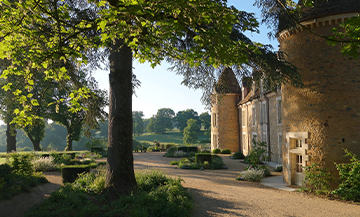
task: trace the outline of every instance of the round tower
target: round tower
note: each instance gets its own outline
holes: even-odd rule
[[[283,135],[283,151],[284,179],[289,184],[302,185],[304,176],[302,166],[307,166],[316,163],[329,170],[333,174],[338,174],[334,163],[350,162],[345,155],[344,149],[348,149],[356,154],[360,155],[360,99],[360,62],[342,54],[340,46],[330,46],[324,38],[319,37],[302,27],[298,26],[280,32],[278,38],[280,45],[280,50],[287,54],[287,60],[296,66],[300,71],[304,87],[296,88],[289,85],[282,86],[282,113]],[[320,0],[311,8],[304,8],[300,23],[315,33],[322,36],[330,36],[333,28],[338,26],[347,18],[357,15],[360,11],[360,0]]]
[[[218,148],[222,150],[225,149],[229,149],[233,152],[239,151],[239,125],[237,103],[239,102],[241,91],[239,84],[234,73],[230,68],[226,68],[222,73],[217,83],[214,88],[212,96],[211,115],[211,150]]]

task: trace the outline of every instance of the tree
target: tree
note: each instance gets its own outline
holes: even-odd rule
[[[183,63],[194,69],[203,65],[217,67],[221,65],[226,66],[237,64],[239,69],[242,63],[246,63],[251,55],[261,57],[260,52],[262,45],[244,40],[233,40],[230,36],[233,29],[240,32],[251,31],[257,31],[258,24],[253,15],[227,6],[225,0],[197,0],[193,1],[183,0],[143,0],[97,1],[88,5],[87,8],[96,8],[97,15],[91,20],[77,16],[76,23],[72,18],[78,8],[74,5],[69,6],[72,1],[51,0],[39,1],[31,0],[12,4],[5,0],[1,0],[0,7],[2,14],[0,21],[0,58],[6,58],[11,59],[13,64],[7,70],[3,77],[13,74],[20,75],[31,78],[31,73],[27,67],[42,69],[49,79],[62,80],[70,77],[68,71],[61,64],[50,69],[48,67],[54,59],[59,59],[64,62],[71,59],[80,65],[86,64],[92,50],[101,47],[108,47],[111,52],[109,57],[110,67],[109,81],[110,85],[109,125],[107,171],[105,189],[111,190],[113,194],[123,193],[127,194],[137,188],[133,167],[133,160],[131,144],[132,136],[132,92],[133,84],[132,63],[133,57],[141,62],[148,61],[154,66],[167,58]],[[288,72],[294,69],[283,63],[281,58],[272,58],[274,66],[283,66],[290,70],[278,72],[279,67],[272,69],[268,72],[273,74],[284,83],[292,79]],[[25,117],[16,121],[22,124],[30,123]],[[87,32],[101,32],[101,36],[95,37]],[[21,70],[17,70],[18,65],[28,66]],[[50,31],[46,31],[49,24],[51,25]],[[31,52],[25,52],[24,47]],[[35,24],[38,28],[33,28]]]
[[[53,101],[49,107],[47,117],[67,128],[66,145],[65,151],[69,151],[73,150],[72,143],[74,141],[79,141],[83,127],[86,121],[88,127],[86,134],[90,138],[90,129],[100,128],[99,127],[98,121],[104,121],[107,114],[104,109],[108,102],[107,101],[106,91],[100,90],[97,87],[97,82],[92,77],[88,77],[85,72],[82,71],[72,72],[77,74],[77,84],[89,88],[92,94],[92,95],[83,98],[73,87],[77,85],[69,81],[60,83],[56,85],[56,92],[54,90]],[[71,102],[75,96],[71,98],[67,97],[69,93],[73,93],[76,92],[79,98],[77,102],[81,108],[75,109],[71,107]]]
[[[173,126],[172,120],[175,114],[173,110],[169,108],[161,108],[163,109],[159,109],[156,115],[151,118],[150,117],[149,123],[147,127],[147,131],[150,132],[154,132],[158,134],[162,134],[165,133],[166,130],[170,130],[174,127]]]
[[[141,135],[144,131],[144,125],[142,117],[144,116],[142,111],[134,111],[132,112],[133,116],[133,134],[136,135]]]
[[[199,117],[201,121],[201,124],[205,130],[208,130],[211,126],[211,116],[207,113],[209,112],[205,112],[203,113],[199,116]]]
[[[199,127],[197,130],[198,133],[201,125],[199,117],[197,112],[192,109],[186,109],[188,110],[180,111],[176,114],[175,120],[176,122],[175,124],[182,134],[187,125],[187,121],[190,119],[192,119],[196,120],[197,124]]]
[[[197,121],[193,119],[189,119],[188,121],[187,119],[187,127],[185,127],[184,132],[183,142],[186,144],[193,144],[197,142],[198,138],[198,132],[199,126],[197,125]]]

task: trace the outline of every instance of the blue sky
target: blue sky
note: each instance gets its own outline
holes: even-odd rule
[[[164,62],[159,66],[152,69],[148,63],[142,64],[135,61],[133,64],[135,74],[141,82],[141,87],[136,90],[137,97],[133,95],[133,111],[144,111],[144,118],[149,118],[157,113],[157,110],[161,108],[172,108],[176,114],[180,110],[193,109],[198,112],[199,116],[202,112],[206,112],[205,107],[200,101],[202,94],[202,90],[192,90],[183,85],[181,85],[182,77],[166,69],[170,67],[169,63]],[[258,8],[253,6],[253,1],[245,0],[229,0],[227,5],[234,5],[237,9],[255,13],[256,17],[260,17],[260,12]],[[270,41],[267,36],[268,30],[265,26],[261,26],[259,34],[254,33],[247,36],[255,41],[266,44],[272,44],[275,50],[277,48],[278,42],[275,40]],[[94,74],[102,89],[108,89],[108,72],[104,71],[98,71]]]
[[[161,108],[172,108],[176,114],[180,110],[193,109],[198,112],[199,116],[202,112],[206,112],[205,105],[202,105],[200,101],[202,94],[202,90],[192,90],[181,84],[182,78],[174,73],[167,70],[170,66],[168,63],[164,62],[153,69],[148,63],[141,64],[136,61],[133,64],[135,74],[141,82],[141,87],[135,90],[137,97],[133,95],[133,111],[143,111],[144,115],[144,118],[149,118],[157,113],[157,110]],[[228,5],[234,5],[237,9],[255,13],[256,17],[259,18],[261,14],[258,8],[253,6],[254,1],[244,0],[228,0]],[[264,26],[260,26],[260,34],[253,33],[247,36],[254,41],[266,44],[272,44],[275,50],[277,48],[278,42],[275,40],[270,41],[267,36],[269,30]],[[108,90],[108,71],[103,71],[99,70],[94,73],[94,76],[99,83],[99,88]],[[4,123],[0,121],[0,125]]]

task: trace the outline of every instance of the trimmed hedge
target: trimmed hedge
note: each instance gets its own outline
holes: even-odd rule
[[[211,164],[212,162],[212,155],[209,153],[199,153],[195,154],[195,162],[201,164],[205,163],[203,162],[206,161]]]
[[[77,179],[79,174],[86,172],[90,172],[91,165],[68,165],[66,166],[64,166],[61,168],[62,178],[63,183],[72,183]]]
[[[221,154],[231,154],[231,150],[229,149],[225,149],[221,151]]]
[[[198,151],[198,147],[196,146],[180,146],[178,147],[178,151],[188,152],[187,153],[193,152],[197,153]]]

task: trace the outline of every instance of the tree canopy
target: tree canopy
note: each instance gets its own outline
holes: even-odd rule
[[[0,0],[0,58],[6,58],[11,61],[10,66],[2,72],[1,78],[8,78],[11,74],[24,77],[26,86],[31,89],[34,84],[33,71],[45,74],[45,79],[60,81],[74,79],[71,73],[64,65],[71,59],[75,66],[88,65],[94,51],[104,49],[110,51],[109,58],[110,67],[109,82],[110,88],[108,157],[106,181],[106,188],[115,194],[120,193],[129,193],[137,187],[134,174],[131,142],[132,138],[132,113],[131,104],[133,89],[132,60],[137,58],[140,62],[149,61],[153,67],[164,60],[169,60],[184,77],[184,84],[196,88],[204,87],[208,78],[213,78],[213,68],[234,66],[239,71],[250,68],[262,68],[273,83],[300,82],[294,67],[270,49],[245,37],[244,32],[257,32],[258,23],[253,14],[227,6],[226,0],[116,0],[100,1],[32,0],[16,2]],[[16,99],[25,106],[20,112],[16,121],[20,124],[25,125],[40,117],[29,112],[36,101],[25,91],[19,93]],[[77,102],[90,96],[92,91],[86,87],[77,87],[74,94],[69,94],[73,106],[71,111],[75,112],[84,108]],[[10,85],[5,85],[3,89],[8,90]]]

